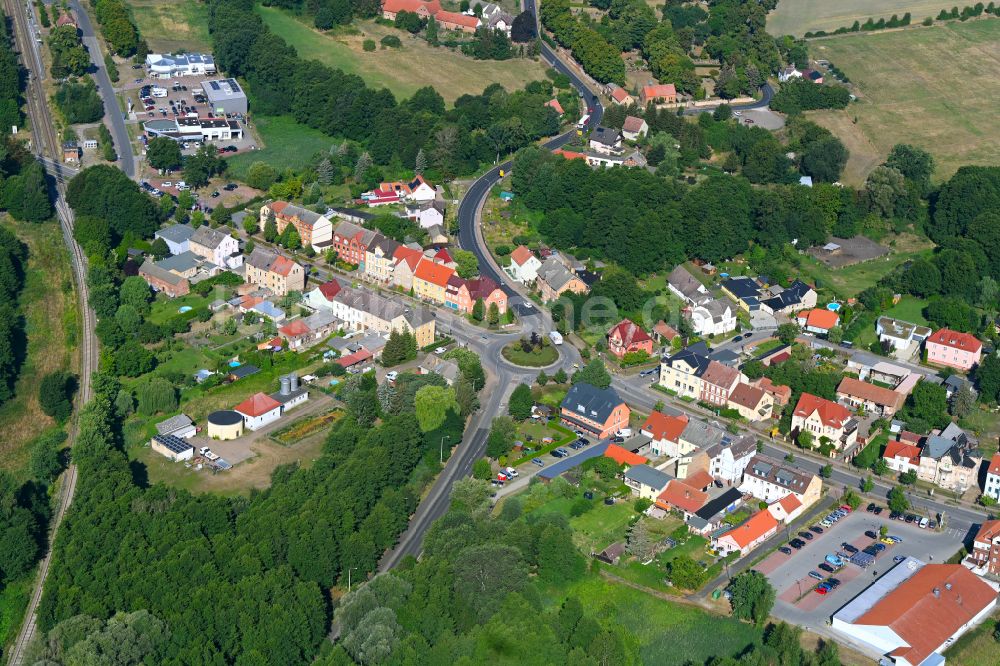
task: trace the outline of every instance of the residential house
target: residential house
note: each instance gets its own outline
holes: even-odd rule
[[[876,331],[880,343],[887,345],[891,349],[894,356],[905,359],[911,358],[919,347],[933,332],[929,327],[921,326],[905,321],[884,316],[878,318],[876,322]]]
[[[802,431],[812,433],[815,446],[820,446],[825,439],[832,444],[835,450],[849,449],[856,442],[858,424],[848,409],[837,403],[806,393],[802,393],[793,413],[791,426],[793,435],[797,438]]]
[[[513,20],[512,16],[496,3],[489,3],[482,7],[481,16],[482,24],[487,28],[491,30],[499,30],[510,37]]]
[[[790,65],[780,70],[778,76],[779,82],[783,83],[795,78],[802,78],[802,72],[797,69],[794,65]]]
[[[679,442],[681,434],[687,426],[689,421],[687,415],[669,416],[658,411],[653,411],[647,418],[639,431],[651,439],[651,453],[655,456],[666,456],[672,458],[679,456]]]
[[[716,452],[713,447],[731,443],[733,437],[716,424],[693,419],[686,426],[679,437],[677,449],[678,454],[674,462],[674,468],[677,478],[688,478],[700,472],[710,476],[710,471],[712,464],[712,458]]]
[[[697,348],[688,347],[670,356],[665,357],[661,360],[659,385],[676,393],[678,397],[685,397],[697,400],[701,398],[702,390],[702,383],[701,378],[711,361],[706,354],[702,354]]]
[[[706,438],[718,439],[718,442],[708,444],[702,449],[704,462],[702,462],[702,455],[694,455],[688,469],[690,474],[691,470],[705,470],[711,477],[728,485],[739,484],[743,478],[744,470],[757,451],[757,439],[752,435],[746,435],[737,438],[713,426],[706,434]],[[717,437],[721,433],[721,438]]]
[[[311,246],[316,250],[329,247],[332,239],[333,227],[331,220],[326,216],[284,201],[269,201],[260,208],[260,223],[262,227],[273,213],[279,235],[290,224],[296,229],[303,247]]]
[[[752,422],[761,421],[771,418],[774,405],[774,397],[761,388],[740,381],[729,395],[727,406],[738,411],[740,416]]]
[[[628,426],[631,411],[627,404],[620,398],[614,388],[601,389],[585,383],[578,383],[571,387],[561,404],[560,418],[564,425],[580,430],[599,439],[603,439]]]
[[[154,238],[163,239],[172,255],[178,255],[190,250],[190,239],[196,230],[188,224],[175,224],[158,230],[154,234]]]
[[[673,510],[681,513],[686,521],[695,515],[709,502],[709,494],[688,484],[684,480],[672,479],[666,485],[663,490],[656,498],[655,505],[660,508],[669,511]]]
[[[189,250],[180,254],[170,256],[156,262],[156,266],[189,280],[195,277],[199,271],[207,262]],[[214,264],[207,264],[208,271],[213,273],[219,270]]]
[[[633,466],[640,465],[644,465],[648,462],[647,458],[616,444],[609,443],[604,450],[602,455],[613,460],[618,464],[626,469]]]
[[[745,469],[740,490],[768,503],[774,502],[792,493],[807,508],[821,498],[822,482],[819,476],[811,474],[797,467],[758,453],[750,460]]]
[[[398,194],[400,198],[405,201],[417,203],[425,203],[432,202],[436,196],[436,192],[434,188],[424,180],[423,176],[418,174],[412,180],[403,182],[399,181],[393,182],[385,182],[380,184],[380,189],[392,191]]]
[[[774,399],[774,403],[779,406],[783,406],[787,405],[791,398],[792,392],[790,387],[783,385],[775,385],[768,377],[762,377],[752,383],[752,385],[762,389]]]
[[[381,284],[387,284],[391,282],[394,273],[395,263],[395,253],[401,244],[393,239],[379,235],[366,249],[364,268],[365,276]]]
[[[475,33],[481,22],[477,17],[454,12],[441,10],[434,16],[440,27],[446,30],[460,31],[471,34]]]
[[[422,229],[428,229],[435,226],[443,225],[445,208],[443,202],[439,202],[435,200],[433,203],[424,203],[418,206],[407,207],[401,215],[409,219],[416,221]]]
[[[737,316],[731,305],[726,300],[718,299],[708,301],[702,305],[695,306],[689,309],[688,314],[693,330],[699,335],[706,337],[717,335],[723,335],[735,329],[737,324]]]
[[[947,489],[963,492],[973,485],[978,485],[978,471],[983,460],[978,441],[954,423],[950,423],[945,429],[937,434],[932,434],[925,438],[921,451],[920,464],[917,474],[919,479],[930,482]]]
[[[919,446],[911,442],[898,438],[888,442],[882,456],[889,468],[898,473],[912,472],[917,473],[920,467],[920,454],[921,450]]]
[[[757,513],[740,525],[713,539],[713,547],[722,555],[738,552],[743,557],[778,531],[778,522],[770,511],[762,510]]]
[[[668,324],[663,320],[659,320],[653,327],[652,332],[652,336],[656,342],[663,344],[670,344],[679,335],[678,331]]]
[[[524,245],[519,245],[511,254],[511,262],[506,271],[514,281],[524,284],[530,284],[536,279],[538,270],[543,264],[534,253]]]
[[[643,352],[650,356],[653,351],[653,340],[643,329],[628,319],[624,319],[611,329],[607,336],[608,352],[620,359],[627,354]]]
[[[559,116],[561,116],[564,114],[564,110],[562,106],[556,98],[553,98],[543,105],[554,109]]]
[[[632,141],[637,141],[638,139],[647,135],[649,129],[648,125],[644,119],[633,116],[627,116],[623,124],[622,135],[625,140]]]
[[[703,305],[713,299],[707,288],[680,264],[668,275],[667,284],[669,290],[690,305]]]
[[[446,247],[442,247],[438,248],[434,247],[430,247],[424,251],[424,257],[436,263],[453,269],[457,269],[457,264],[451,256]]]
[[[957,639],[986,618],[996,608],[997,596],[995,585],[988,583],[960,564],[926,564],[910,556],[836,612],[832,618],[831,629],[846,636],[849,642],[864,645],[870,653],[889,656],[882,661],[900,666],[933,666],[946,664],[944,653]]]
[[[640,498],[655,501],[659,495],[663,492],[673,477],[666,473],[647,465],[637,465],[629,468],[623,475],[625,484],[632,489],[632,493]]]
[[[297,263],[270,249],[261,247],[254,249],[246,260],[244,278],[246,282],[268,289],[273,294],[282,296],[294,291],[303,291],[305,286],[305,269]]]
[[[189,250],[197,255],[221,268],[235,268],[241,266],[244,258],[240,253],[238,240],[232,236],[219,230],[213,229],[206,225],[202,225],[196,229],[189,239]]]
[[[838,325],[839,321],[839,315],[829,310],[820,308],[813,308],[813,309],[802,311],[797,314],[796,321],[805,331],[823,335],[828,335],[830,330]]]
[[[342,324],[330,310],[322,310],[304,318],[296,319],[289,323],[278,328],[279,339],[283,341],[289,350],[297,350],[317,343],[336,333]]]
[[[449,243],[449,237],[442,225],[436,224],[425,229],[429,244],[442,245]]]
[[[425,20],[442,10],[438,0],[383,0],[382,5],[382,17],[391,21],[395,19],[397,12],[404,11],[414,13]]]
[[[615,129],[603,127],[598,127],[590,134],[589,145],[590,149],[602,154],[613,154],[621,151],[622,147],[622,137],[620,132]]]
[[[771,287],[768,291],[772,296],[760,300],[760,309],[764,312],[770,314],[791,314],[806,308],[815,308],[817,301],[817,293],[810,286],[799,280],[795,280],[789,287],[783,289],[779,287]]]
[[[363,271],[368,248],[381,234],[375,231],[369,230],[347,221],[342,221],[335,226],[333,233],[333,248],[339,260],[351,265],[357,266]]]
[[[608,168],[616,166],[629,167],[646,167],[648,163],[644,155],[637,148],[630,151],[623,150],[609,153],[597,152],[590,152],[586,154],[585,158],[588,165],[595,168],[599,167]]]
[[[756,311],[760,309],[760,289],[756,281],[749,277],[743,276],[736,276],[724,280],[721,284],[722,291],[734,301],[740,309],[750,312]]]
[[[454,269],[424,257],[418,264],[414,273],[412,287],[416,296],[422,299],[431,301],[440,304],[445,304],[449,279],[455,275]]]
[[[336,280],[331,280],[314,288],[305,294],[303,299],[306,305],[315,310],[326,309],[332,309],[335,296],[340,292],[341,284]]]
[[[257,430],[279,419],[282,411],[282,404],[267,394],[259,392],[232,408],[244,417],[245,426],[251,430]]]
[[[639,99],[640,104],[644,107],[652,102],[656,106],[672,104],[676,104],[678,100],[676,89],[674,84],[661,84],[657,85],[649,85],[643,86],[640,92]]]
[[[701,376],[701,390],[699,398],[702,402],[720,406],[726,406],[731,393],[741,381],[745,378],[738,369],[724,365],[712,359]]]
[[[984,570],[994,576],[1000,576],[1000,520],[986,520],[982,524],[974,538],[972,551],[968,559],[975,563],[976,567]]]
[[[427,354],[418,367],[419,374],[437,374],[443,377],[448,385],[451,386],[459,379],[461,375],[459,366],[454,361],[443,359],[434,354]]]
[[[391,285],[408,291],[413,288],[413,276],[419,263],[423,257],[421,250],[406,246],[400,246],[396,250],[393,256],[394,266],[391,281]]]
[[[172,298],[187,295],[190,291],[190,286],[187,279],[160,267],[146,259],[139,270],[139,274],[154,291],[161,292]]]
[[[824,77],[822,73],[816,70],[810,69],[803,69],[801,78],[810,81],[816,84],[822,84],[824,80]]]
[[[536,283],[544,302],[555,300],[564,293],[568,291],[579,294],[588,292],[589,288],[579,276],[569,270],[558,258],[553,256],[548,258],[538,269]]]
[[[988,467],[984,485],[984,489],[983,494],[1000,502],[1000,453],[993,455]]]
[[[960,370],[967,371],[979,363],[982,353],[982,343],[972,335],[943,328],[931,334],[926,340],[925,345],[928,363],[956,368]]]
[[[836,395],[839,400],[847,403],[856,408],[863,409],[868,413],[873,413],[886,418],[892,417],[902,406],[905,400],[905,395],[891,389],[872,384],[849,377],[844,377],[838,386]]]
[[[784,497],[768,505],[767,509],[780,523],[789,524],[797,518],[804,511],[804,507],[797,497],[793,494],[789,494]]]
[[[722,528],[727,519],[729,514],[743,504],[743,494],[736,488],[729,488],[720,495],[712,499],[686,521],[691,532],[707,537]]]
[[[635,99],[626,90],[615,84],[608,84],[606,91],[612,101],[616,104],[624,106],[629,106],[635,104]]]
[[[384,337],[389,335],[392,331],[407,332],[414,335],[418,348],[426,347],[434,341],[435,333],[435,319],[432,313],[424,307],[412,307],[393,299],[367,291],[345,287],[333,298],[333,314],[346,324],[346,328],[357,331],[371,331]]]
[[[482,300],[486,312],[488,312],[491,305],[496,305],[499,313],[504,314],[507,310],[507,295],[491,278],[483,276],[466,280],[454,275],[448,281],[445,305],[462,313],[471,313],[477,300]]]
[[[278,334],[287,344],[287,348],[291,350],[296,350],[302,347],[309,338],[310,334],[310,329],[303,319],[296,319],[278,328]]]

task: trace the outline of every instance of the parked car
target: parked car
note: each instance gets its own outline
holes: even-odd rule
[[[823,580],[824,576],[815,571],[810,571],[808,575],[813,578],[817,580]]]
[[[798,535],[808,541],[810,541],[814,538],[813,534],[807,531],[799,531]]]
[[[536,465],[540,467],[544,467],[545,464],[544,461],[539,458],[533,458],[531,462]]]
[[[818,585],[814,588],[814,592],[820,595],[825,595],[829,593],[830,588],[822,585]]]
[[[868,530],[863,534],[867,537],[873,539],[877,539],[878,537],[877,533],[871,530]]]
[[[858,549],[854,546],[850,544],[842,544],[843,549],[848,553],[853,555],[854,554],[858,552]]]
[[[814,525],[809,528],[809,529],[817,534],[821,534],[824,533],[824,529],[822,527]]]
[[[928,518],[924,517],[923,516],[920,520],[919,525],[920,528],[925,529],[928,527],[929,522]]]
[[[869,503],[869,504],[866,508],[866,512],[873,513],[876,506],[875,503]]]
[[[792,547],[798,550],[805,546],[807,544],[803,540],[796,538],[789,542]]]
[[[835,573],[834,567],[824,562],[817,565],[820,569],[829,573]]]
[[[874,511],[874,514],[877,515],[881,515],[884,509],[881,507],[876,507]]]
[[[791,548],[784,546],[778,548],[778,550],[783,553],[787,555],[791,555],[793,553],[792,552]]]
[[[519,476],[519,473],[512,467],[507,466],[504,470],[508,477],[515,478]]]
[[[223,188],[223,190],[228,191],[232,191],[238,188],[237,184],[233,183],[227,183]]]
[[[832,554],[828,554],[825,558],[826,562],[833,566],[837,567],[841,567],[845,564],[843,560],[836,555]]]
[[[396,380],[398,376],[398,372],[396,371],[390,371],[386,373],[386,380],[390,382],[394,382]]]
[[[889,516],[890,520],[899,520],[902,514],[898,512],[892,511]]]
[[[831,589],[835,589],[840,586],[841,582],[839,579],[831,577],[826,580],[825,582]]]
[[[562,452],[560,449],[556,449],[551,452],[551,456],[558,458],[563,458],[567,456],[567,454]]]
[[[839,507],[843,512],[847,513],[851,513],[853,510],[850,506],[845,504],[846,505],[842,505]]]
[[[897,555],[893,557],[893,561],[896,563],[902,562],[905,558],[906,557],[899,555]]]
[[[878,553],[882,552],[886,549],[886,545],[882,543],[877,542],[873,544],[872,545],[872,546]]]

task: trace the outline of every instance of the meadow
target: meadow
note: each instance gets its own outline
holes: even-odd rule
[[[208,13],[206,4],[197,0],[130,0],[128,4],[132,9],[133,16],[141,34],[153,52],[168,53],[178,51],[211,51],[211,43],[208,30]]]
[[[949,22],[925,28],[871,34],[860,33],[809,42],[812,57],[831,61],[849,76],[858,100],[843,111],[819,113],[814,118],[843,138],[848,148],[859,153],[848,166],[847,182],[857,182],[887,155],[893,144],[907,142],[929,151],[936,159],[935,180],[946,180],[961,165],[996,163],[995,128],[1000,117],[996,100],[1000,97],[1000,83],[995,74],[1000,64],[1000,19],[988,19],[965,22]]]
[[[842,0],[833,3],[828,0],[779,0],[776,9],[769,14],[767,21],[767,31],[774,36],[789,35],[801,36],[806,32],[815,32],[819,30],[832,31],[842,26],[849,27],[857,20],[863,24],[867,18],[890,18],[894,13],[901,17],[907,12],[911,12],[911,23],[918,23],[928,16],[936,16],[941,9],[950,9],[956,3],[943,0]]]

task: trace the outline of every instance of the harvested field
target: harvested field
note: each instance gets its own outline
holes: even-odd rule
[[[776,9],[768,15],[767,29],[770,34],[778,36],[787,34],[801,36],[806,32],[814,32],[820,30],[833,31],[840,27],[850,27],[856,20],[862,23],[867,19],[889,18],[896,13],[900,18],[907,12],[911,12],[911,23],[918,23],[928,16],[935,16],[943,9],[950,9],[956,3],[943,0],[840,0],[834,3],[827,0],[779,0]]]

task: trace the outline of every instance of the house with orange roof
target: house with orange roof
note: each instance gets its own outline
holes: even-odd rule
[[[898,666],[939,666],[946,663],[945,652],[957,639],[987,618],[997,605],[997,584],[985,581],[960,564],[927,564],[910,556],[891,569],[832,616],[831,628],[846,637],[850,642],[866,646],[871,653],[881,655]]]
[[[982,353],[982,344],[976,337],[969,334],[942,328],[930,335],[925,341],[925,349],[927,353],[927,362],[932,364],[948,366],[967,371],[979,363]]]
[[[300,318],[292,321],[278,328],[278,334],[283,340],[287,341],[289,349],[295,349],[302,346],[303,342],[308,339],[311,331],[307,324]]]
[[[382,5],[382,12],[383,18],[390,20],[395,20],[397,14],[402,11],[413,12],[425,20],[441,11],[441,6],[438,0],[383,0]]]
[[[613,443],[609,443],[603,454],[604,456],[612,459],[620,465],[624,465],[629,467],[637,465],[642,465],[647,463],[648,459],[643,456],[639,455]]]
[[[658,411],[653,411],[642,426],[640,432],[651,439],[651,451],[654,456],[667,455],[673,457],[677,454],[669,452],[676,452],[681,435],[688,424],[689,418],[684,414],[677,416],[669,416]]]
[[[545,106],[549,107],[555,110],[560,116],[564,114],[563,108],[557,99],[554,98],[545,103]]]
[[[413,275],[412,289],[417,297],[443,305],[446,301],[447,288],[449,279],[455,275],[454,269],[425,258],[419,262]]]
[[[257,430],[281,417],[282,404],[267,394],[259,392],[232,408],[243,416],[246,427],[252,430]]]
[[[608,352],[620,359],[629,353],[644,352],[651,356],[653,351],[653,340],[644,330],[629,319],[624,319],[612,328],[607,335]]]
[[[629,106],[635,103],[635,99],[624,89],[616,84],[608,84],[606,91],[608,95],[615,104],[625,106]]]
[[[475,33],[481,22],[479,18],[465,14],[441,10],[434,16],[440,26],[447,30],[452,30],[470,33]]]
[[[552,152],[569,160],[578,159],[587,160],[587,154],[581,152],[568,150],[561,148],[559,148]]]
[[[656,85],[647,85],[642,87],[639,97],[639,102],[644,106],[651,103],[657,106],[676,104],[678,100],[675,84],[658,84]]]
[[[775,399],[763,389],[741,381],[729,395],[727,404],[729,408],[737,410],[741,416],[751,422],[767,420],[771,417]]]
[[[679,332],[663,320],[660,320],[653,326],[652,333],[654,340],[661,343],[672,343],[674,339],[679,336]]]
[[[815,447],[819,445],[825,440],[833,444],[835,450],[842,450],[851,447],[857,439],[858,423],[847,408],[835,402],[804,392],[800,397],[793,412],[791,427],[793,436],[797,438],[801,432],[808,432],[813,435]]]
[[[667,483],[664,489],[656,498],[655,505],[666,511],[677,511],[681,513],[686,521],[704,507],[709,502],[709,494],[696,488],[682,480],[674,479]]]
[[[868,383],[851,377],[845,377],[838,386],[836,395],[838,399],[858,408],[862,408],[869,413],[874,413],[889,419],[902,407],[906,397],[903,393],[887,388]]]
[[[408,291],[413,287],[413,277],[417,266],[423,258],[423,254],[420,250],[400,245],[393,254],[394,265],[391,280],[392,285]]]
[[[717,537],[713,538],[713,546],[721,555],[727,555],[733,552],[738,552],[743,557],[778,531],[778,522],[768,510],[762,510],[757,513],[740,525]]]
[[[802,513],[804,506],[798,497],[793,494],[788,494],[782,498],[769,504],[767,510],[774,516],[777,521],[787,524],[790,523]]]
[[[633,116],[627,116],[624,122],[622,130],[622,135],[625,140],[632,141],[637,141],[648,133],[649,127],[645,120],[641,118]]]
[[[987,520],[982,524],[974,538],[973,549],[968,558],[976,567],[996,576],[1000,576],[1000,520]]]
[[[247,283],[253,284],[267,289],[276,295],[283,296],[292,291],[303,291],[305,286],[305,269],[296,262],[268,248],[258,247],[245,259],[244,278]]]
[[[889,468],[898,473],[913,472],[918,472],[920,465],[920,447],[904,440],[897,439],[887,442],[885,451],[882,456]]]
[[[333,230],[332,221],[326,216],[293,204],[283,201],[268,201],[260,208],[260,225],[262,229],[269,218],[273,214],[278,234],[282,233],[289,224],[295,228],[300,238],[303,247],[311,246],[319,252],[320,248],[330,247]]]
[[[823,308],[814,308],[812,309],[800,311],[796,316],[796,320],[799,326],[805,331],[818,334],[827,335],[831,329],[837,326],[839,322],[839,314]]]
[[[523,245],[519,245],[510,255],[510,263],[506,271],[514,281],[524,284],[530,284],[536,279],[538,270],[542,264],[541,260],[527,247]]]
[[[435,189],[419,174],[409,181],[397,181],[380,183],[379,190],[393,192],[398,196],[400,200],[417,203],[427,203],[433,201],[436,195]]]
[[[484,276],[466,280],[454,275],[449,281],[445,305],[465,314],[471,313],[475,304],[479,300],[483,301],[486,313],[492,305],[496,306],[499,313],[504,314],[507,310],[507,294],[491,278]],[[457,279],[457,287],[452,294],[452,283]]]
[[[752,382],[752,385],[762,389],[774,399],[775,405],[784,406],[788,404],[792,395],[792,391],[790,387],[783,385],[776,385],[768,377],[762,377]]]
[[[988,467],[985,481],[983,494],[1000,502],[1000,452],[993,455]]]

